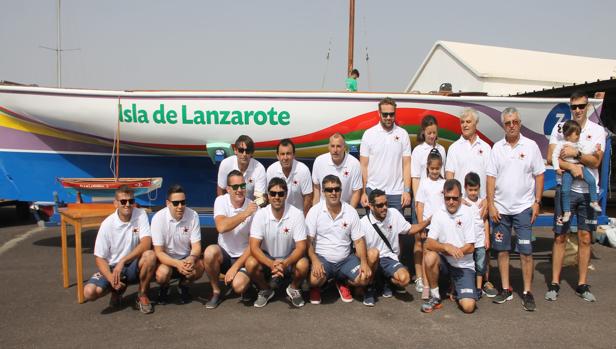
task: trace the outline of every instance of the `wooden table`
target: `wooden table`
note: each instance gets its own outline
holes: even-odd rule
[[[77,301],[82,304],[85,300],[83,290],[83,272],[82,249],[81,233],[83,228],[95,228],[99,227],[103,220],[115,210],[114,204],[104,203],[97,203],[95,204],[70,204],[65,208],[61,208],[59,212],[61,216],[61,235],[62,257],[63,287],[68,289],[69,285],[68,254],[67,251],[67,231],[66,227],[68,223],[74,227],[75,245],[75,250]]]

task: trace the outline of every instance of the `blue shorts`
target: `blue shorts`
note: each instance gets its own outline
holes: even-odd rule
[[[261,264],[266,279],[271,277],[271,269],[267,266],[263,264]],[[293,268],[295,266],[289,266],[285,269],[284,274],[285,272],[285,278],[292,274]],[[275,258],[270,255],[265,251],[263,251],[266,257],[267,257],[271,260],[279,259],[283,259],[287,257]]]
[[[443,255],[440,255],[440,271],[442,275],[450,276],[453,283],[457,299],[477,299],[476,280],[475,281],[476,275],[474,270],[466,268],[458,268],[450,265],[447,260]]]
[[[398,270],[402,268],[406,268],[403,264],[396,260],[389,257],[381,257],[379,260],[379,271],[380,271],[388,278],[392,278],[397,271]]]
[[[492,245],[495,250],[500,252],[505,251],[510,251],[512,244],[512,229],[515,229],[517,238],[515,241],[517,251],[523,255],[532,255],[532,227],[530,222],[532,215],[532,208],[528,208],[516,215],[507,215],[501,214],[501,218],[499,223],[492,223],[492,230],[491,235]]]
[[[239,258],[240,257],[231,257],[225,249],[219,246],[220,250],[221,250],[223,259],[222,263],[220,267],[220,273],[225,274],[231,267]],[[247,272],[244,266],[238,270],[240,271],[238,272],[243,272],[243,273],[247,274]]]
[[[589,206],[590,200],[590,194],[583,194],[575,192],[570,192],[570,207],[572,215],[576,215],[577,219],[577,228],[584,231],[591,232],[595,231],[597,222],[596,212]],[[571,219],[566,223],[562,223],[562,219],[561,217],[563,212],[561,202],[561,186],[559,185],[556,190],[554,213],[554,231],[556,235],[559,235],[568,233],[570,229]]]
[[[138,263],[140,259],[136,258],[127,265],[124,266],[121,273],[121,281],[126,284],[139,284],[139,274]],[[99,272],[97,272],[91,276],[91,278],[85,284],[93,284],[105,290],[111,289],[111,283]],[[115,266],[115,265],[109,267],[112,272]]]
[[[354,281],[360,274],[360,262],[359,258],[355,254],[351,254],[341,261],[337,263],[333,263],[328,261],[323,257],[317,254],[317,256],[322,264],[326,274],[326,279],[335,279],[339,281],[348,280]]]
[[[486,251],[485,247],[479,247],[474,249],[473,258],[475,262],[475,267],[476,275],[479,276],[483,276],[486,274],[487,268],[487,264]]]

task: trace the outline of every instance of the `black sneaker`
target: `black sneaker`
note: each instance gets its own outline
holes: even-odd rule
[[[158,305],[164,305],[168,304],[169,291],[169,287],[167,286],[160,286],[159,288],[159,292],[157,302]]]
[[[513,299],[513,296],[512,289],[504,289],[493,299],[493,303],[500,304],[504,303]]]
[[[189,291],[189,286],[185,285],[178,284],[178,292],[180,296],[180,300],[181,304],[187,304],[191,302],[192,298]]]
[[[522,294],[522,302],[523,308],[527,311],[535,311],[536,307],[535,301],[533,296],[531,292],[529,291],[527,292]]]
[[[585,300],[589,302],[594,302],[596,301],[596,297],[590,292],[590,285],[586,284],[582,284],[577,286],[575,293],[580,297]]]

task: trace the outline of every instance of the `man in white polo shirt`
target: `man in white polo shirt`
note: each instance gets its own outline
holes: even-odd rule
[[[478,174],[482,183],[486,183],[486,169],[489,162],[491,150],[490,146],[477,135],[477,126],[479,121],[477,111],[471,108],[466,108],[460,116],[461,130],[462,136],[449,147],[447,161],[445,165],[445,175],[446,179],[456,178],[460,183],[464,183],[465,176],[470,172],[474,172]],[[486,194],[485,184],[480,187],[480,198],[484,198]]]
[[[582,129],[580,136],[579,143],[583,145],[583,149],[593,149],[589,154],[583,154],[573,147],[567,147],[561,152],[559,162],[561,169],[570,171],[575,178],[572,185],[571,200],[571,213],[577,215],[578,241],[579,245],[578,254],[578,266],[579,276],[576,294],[585,300],[591,302],[597,301],[595,296],[591,293],[587,278],[591,254],[591,236],[596,227],[596,212],[589,206],[590,198],[588,192],[588,185],[581,179],[581,164],[589,169],[595,178],[599,190],[599,168],[602,161],[605,148],[606,133],[603,127],[589,120],[587,116],[588,106],[588,98],[582,91],[576,91],[570,98],[570,104],[573,119],[579,123]],[[562,209],[560,201],[560,186],[558,184],[555,201],[554,224],[555,237],[553,246],[552,265],[552,280],[545,298],[552,301],[557,299],[560,288],[559,284],[568,232],[570,227],[570,221],[562,223]],[[564,139],[562,128],[564,122],[556,124],[551,134],[547,155],[548,162],[551,162],[553,152],[557,143]],[[578,158],[580,165],[561,160],[568,157]]]
[[[367,207],[369,203],[368,197],[370,190],[378,188],[386,192],[390,207],[396,208],[403,213],[403,208],[411,204],[411,178],[410,174],[411,156],[411,146],[407,131],[395,124],[396,104],[392,98],[385,98],[378,103],[378,111],[380,120],[376,125],[365,131],[362,137],[360,151],[360,160],[362,175],[363,192],[361,198],[362,206]]]
[[[246,195],[248,199],[253,200],[257,197],[261,198],[265,191],[266,187],[266,172],[264,166],[259,162],[253,158],[255,147],[254,142],[248,135],[242,135],[237,138],[234,149],[235,155],[226,158],[220,163],[217,180],[217,196],[224,195],[227,187],[227,175],[233,170],[239,170],[243,175],[246,185]]]
[[[172,277],[179,277],[178,288],[182,304],[190,303],[189,285],[203,275],[204,269],[201,258],[201,234],[199,218],[197,213],[186,206],[186,195],[181,185],[175,184],[170,187],[167,194],[166,207],[157,212],[152,219],[152,240],[159,265],[156,271],[156,281],[160,284],[159,297],[159,304],[167,303],[168,291],[168,285]]]
[[[492,236],[492,248],[498,252],[498,264],[503,290],[494,298],[493,302],[500,304],[512,299],[513,295],[509,278],[509,255],[512,239],[512,230],[516,231],[516,249],[520,254],[524,288],[522,296],[523,308],[528,311],[534,311],[536,307],[531,290],[534,267],[532,255],[532,226],[539,212],[543,190],[545,166],[542,155],[537,145],[534,141],[523,136],[520,131],[522,126],[519,112],[514,108],[505,108],[501,115],[503,125],[505,132],[505,137],[493,146],[490,160],[487,170],[487,196],[489,213],[493,223]]]
[[[137,299],[137,305],[142,313],[148,314],[154,311],[147,295],[151,278],[153,277],[156,265],[156,256],[151,249],[151,234],[147,215],[143,209],[134,208],[134,192],[125,185],[115,191],[114,204],[116,211],[106,218],[102,223],[97,234],[94,251],[96,266],[100,270],[89,279],[84,287],[84,295],[87,301],[93,301],[111,292],[110,306],[115,307],[121,305],[122,295],[128,283],[139,283],[139,291]]]
[[[313,188],[311,178],[310,170],[304,163],[300,162],[295,159],[295,144],[289,139],[282,139],[277,146],[277,155],[278,161],[269,166],[267,170],[267,179],[268,183],[275,177],[283,178],[286,182],[289,189],[286,200],[291,205],[301,210],[306,215],[312,205],[313,195]]]
[[[286,277],[290,276],[292,280],[286,289],[286,293],[293,306],[301,307],[305,304],[299,287],[308,273],[309,263],[305,256],[306,248],[306,227],[303,212],[285,201],[288,190],[287,183],[282,178],[274,177],[268,182],[268,195],[270,204],[256,213],[252,222],[249,242],[251,254],[246,263],[246,268],[252,279],[260,289],[257,299],[254,303],[254,307],[263,307],[274,295],[275,291]],[[269,284],[266,280],[266,276],[270,278]]]
[[[367,257],[366,244],[361,230],[359,217],[356,210],[348,204],[340,200],[341,188],[341,181],[336,175],[327,175],[321,183],[325,197],[325,200],[312,207],[306,218],[309,242],[308,253],[312,266],[309,279],[311,288],[310,293],[310,303],[315,304],[321,304],[320,288],[327,280],[335,279],[342,302],[352,302],[353,298],[350,290],[344,281],[353,286],[365,286],[371,278],[373,268],[368,264]],[[352,254],[351,247],[353,241],[357,253]]]
[[[454,179],[449,179],[444,183],[443,192],[445,206],[436,211],[432,217],[430,228],[426,243],[425,266],[430,286],[430,298],[422,306],[421,310],[428,313],[442,307],[440,300],[440,293],[438,285],[439,273],[445,273],[450,276],[454,287],[456,299],[461,310],[466,313],[472,313],[475,309],[476,296],[474,260],[473,259],[474,245],[476,241],[473,212],[471,208],[461,204],[462,196],[461,183]]]
[[[314,188],[313,193],[313,206],[325,199],[321,189],[321,181],[328,175],[335,175],[341,180],[342,188],[341,200],[356,208],[359,203],[362,188],[360,163],[355,157],[348,153],[344,136],[339,133],[335,133],[329,139],[328,148],[330,152],[318,156],[313,163],[312,174],[312,179]]]
[[[373,280],[377,273],[386,276],[383,285],[383,297],[388,298],[393,296],[389,283],[394,285],[398,293],[405,293],[405,287],[410,283],[410,275],[408,270],[399,260],[400,249],[398,235],[411,235],[421,231],[429,225],[430,219],[425,220],[420,224],[412,225],[406,221],[400,212],[393,208],[389,208],[385,192],[379,189],[373,189],[369,196],[369,205],[370,211],[360,221],[362,229],[368,250],[368,263],[374,266]],[[375,302],[374,288],[372,284],[365,290],[363,304],[369,306],[374,306]]]
[[[248,243],[249,233],[253,215],[257,210],[257,205],[246,197],[246,189],[247,185],[241,172],[233,169],[227,176],[227,194],[217,197],[214,204],[214,217],[219,243],[208,246],[204,252],[204,266],[209,278],[213,293],[206,305],[207,310],[216,308],[222,299],[220,286],[218,285],[219,273],[225,273],[224,283],[230,285],[237,294],[242,294],[247,291],[250,284],[250,279],[244,267],[246,260],[250,254]]]

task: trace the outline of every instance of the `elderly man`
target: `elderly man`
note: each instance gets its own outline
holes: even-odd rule
[[[422,306],[421,310],[428,313],[442,307],[440,300],[440,292],[438,286],[438,281],[440,270],[451,276],[457,301],[460,308],[464,313],[472,313],[475,309],[476,296],[475,279],[475,264],[473,259],[474,245],[476,241],[473,212],[468,206],[461,205],[462,197],[461,183],[454,179],[449,179],[444,183],[443,192],[445,207],[438,210],[433,216],[426,244],[425,264],[430,286],[430,298]]]
[[[292,305],[296,307],[302,307],[304,303],[300,288],[301,283],[308,273],[309,263],[305,256],[306,248],[306,227],[303,213],[295,207],[285,202],[288,191],[287,183],[281,178],[275,177],[269,181],[268,192],[270,204],[256,213],[252,223],[249,242],[251,254],[246,263],[246,268],[252,279],[260,289],[257,299],[254,303],[254,307],[263,307],[274,296],[275,290],[286,277],[290,276],[292,280],[286,289],[286,293]],[[266,282],[266,277],[270,278],[270,283]]]
[[[309,242],[308,253],[312,266],[310,277],[310,303],[315,304],[321,304],[320,288],[327,280],[335,279],[342,302],[352,302],[353,298],[351,292],[346,283],[355,286],[365,286],[371,278],[373,268],[369,264],[367,258],[366,244],[360,226],[360,221],[357,211],[348,204],[340,200],[342,187],[340,179],[334,175],[327,175],[323,180],[322,184],[325,200],[312,207],[306,218]],[[351,248],[352,241],[355,246],[356,254],[352,253]]]
[[[110,306],[115,307],[121,305],[122,295],[126,289],[127,283],[139,283],[139,290],[137,301],[137,305],[142,313],[148,314],[154,311],[147,294],[151,278],[153,277],[156,265],[156,256],[150,249],[152,240],[147,215],[143,209],[134,208],[134,192],[125,185],[115,191],[114,204],[117,210],[103,221],[97,234],[94,251],[96,265],[99,271],[90,278],[84,287],[84,294],[87,301],[94,301],[111,291]]]
[[[590,200],[588,184],[581,179],[582,175],[581,167],[586,166],[595,178],[598,189],[599,177],[599,168],[604,154],[606,134],[604,128],[589,120],[587,116],[588,106],[588,98],[584,93],[577,91],[570,98],[570,104],[573,120],[577,121],[581,128],[579,143],[588,152],[583,153],[573,147],[564,147],[559,157],[559,165],[561,169],[570,171],[575,178],[570,196],[571,200],[571,213],[577,215],[578,239],[579,244],[578,255],[578,268],[579,272],[578,285],[575,291],[577,295],[590,302],[596,301],[595,297],[590,291],[587,276],[591,253],[590,249],[591,239],[591,233],[596,227],[596,212],[589,206]],[[560,288],[559,284],[570,221],[563,223],[560,201],[560,184],[555,198],[554,229],[555,235],[552,259],[552,279],[545,296],[547,300],[553,301],[557,299]],[[547,157],[549,163],[552,158],[552,154],[558,142],[564,140],[562,127],[564,122],[556,124],[551,134]],[[579,164],[575,164],[561,160],[568,157],[578,158]]]
[[[523,136],[520,131],[522,125],[519,113],[516,108],[505,108],[501,115],[505,135],[503,139],[494,144],[487,170],[487,196],[489,213],[493,223],[492,236],[492,245],[494,250],[498,251],[498,264],[503,290],[494,298],[493,302],[500,304],[512,299],[513,295],[509,278],[509,255],[512,239],[512,228],[516,233],[516,248],[520,255],[524,287],[522,297],[523,308],[528,311],[534,311],[536,307],[531,289],[534,267],[532,255],[532,226],[539,212],[543,189],[545,168],[542,155],[537,145],[534,141]]]
[[[226,158],[220,163],[217,180],[217,196],[224,195],[227,187],[227,175],[233,170],[239,170],[243,175],[246,185],[246,195],[249,200],[254,200],[258,197],[260,202],[266,188],[266,172],[264,166],[259,162],[253,158],[255,147],[254,142],[248,135],[240,135],[235,142],[235,155]]]
[[[306,215],[312,205],[313,195],[313,188],[311,180],[311,174],[309,168],[304,164],[295,159],[295,144],[289,139],[282,139],[277,146],[277,151],[276,153],[278,161],[269,166],[267,170],[267,178],[268,184],[274,177],[283,178],[286,182],[289,190],[286,196],[287,203],[299,209]]]
[[[327,175],[335,175],[340,179],[342,187],[341,200],[356,208],[360,200],[362,185],[360,164],[358,160],[347,152],[344,135],[335,132],[329,139],[328,148],[330,152],[318,156],[313,163],[312,176],[313,184],[314,188],[313,193],[314,197],[313,202],[313,206],[324,200],[324,197],[321,188],[321,183]]]
[[[411,159],[411,146],[407,131],[395,124],[396,108],[396,102],[390,98],[385,98],[378,103],[379,123],[364,132],[362,137],[360,151],[360,160],[362,175],[363,192],[361,199],[362,206],[367,207],[369,203],[368,196],[370,191],[377,188],[387,192],[389,205],[403,213],[403,208],[411,204],[411,177],[410,173]]]
[[[214,217],[216,229],[218,233],[218,243],[208,246],[204,252],[204,266],[209,278],[213,293],[206,305],[206,309],[215,309],[222,300],[221,291],[218,281],[220,272],[225,274],[224,283],[231,286],[237,294],[242,294],[247,291],[250,284],[250,279],[244,266],[250,252],[248,241],[252,218],[257,210],[257,205],[246,197],[247,184],[242,173],[238,170],[233,170],[227,174],[227,194],[217,197],[214,204]]]

